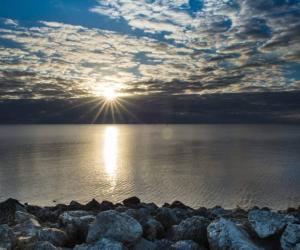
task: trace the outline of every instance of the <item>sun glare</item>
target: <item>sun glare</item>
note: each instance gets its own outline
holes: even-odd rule
[[[113,101],[117,98],[117,94],[115,90],[113,89],[107,89],[107,91],[106,89],[103,95],[104,97],[107,101]]]

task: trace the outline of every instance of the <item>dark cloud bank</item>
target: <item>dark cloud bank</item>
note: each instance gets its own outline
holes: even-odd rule
[[[121,101],[129,112],[122,111],[116,112],[114,122],[110,111],[99,116],[95,123],[204,123],[300,123],[300,91],[293,92],[261,93],[225,94],[178,96],[149,96],[131,97]],[[99,103],[99,99],[91,98],[85,98],[83,99],[55,100],[2,100],[0,103],[0,123],[63,123],[86,123],[88,124],[92,122],[99,107],[95,109],[95,104]]]

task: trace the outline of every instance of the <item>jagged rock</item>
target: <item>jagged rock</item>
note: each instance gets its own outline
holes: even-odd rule
[[[159,238],[161,238],[164,232],[164,228],[162,224],[156,220],[152,218],[149,218],[145,224],[143,224],[143,229],[144,235],[147,239],[152,240]]]
[[[179,241],[174,244],[171,245],[171,249],[178,250],[203,250],[206,248],[201,248],[200,245],[195,242],[191,240],[182,240],[184,241]]]
[[[38,239],[41,241],[47,241],[56,246],[64,246],[68,240],[67,236],[65,232],[59,229],[53,228],[44,228],[38,232]]]
[[[0,225],[0,250],[1,248],[6,249],[12,249],[13,246],[16,239],[15,235],[13,231],[8,225],[4,224]]]
[[[152,242],[142,238],[143,239],[141,239],[136,243],[132,249],[135,250],[156,250],[157,248],[156,249],[156,244]]]
[[[261,249],[255,245],[251,240],[249,236],[246,231],[241,228],[239,228],[236,224],[229,220],[222,218],[220,218],[209,225],[207,229],[208,233],[208,238],[210,249],[215,250],[220,250],[229,249],[236,250],[240,249],[247,250],[256,250]]]
[[[59,219],[64,226],[67,233],[70,237],[74,239],[78,239],[80,241],[85,240],[87,235],[90,224],[95,220],[95,216],[86,211],[68,211],[60,215]]]
[[[265,210],[266,211],[258,210],[251,210],[248,215],[248,219],[252,227],[260,238],[265,238],[271,236],[280,232],[288,223],[292,223],[295,222],[295,218],[293,216],[289,216]]]
[[[15,212],[18,211],[22,211],[26,212],[24,205],[23,205],[18,201],[14,199],[8,199],[5,201],[0,203],[0,224],[12,224],[15,218]]]
[[[74,246],[76,247],[72,250],[123,250],[127,249],[122,245],[122,243],[112,240],[113,239],[102,238],[102,239],[92,244],[85,244]]]
[[[173,234],[174,232],[173,238],[175,241],[184,240],[192,240],[200,244],[207,244],[207,226],[209,225],[210,221],[207,219],[203,217],[198,216],[194,216],[192,217],[187,219],[183,221],[178,225],[177,226],[173,226]]]
[[[285,250],[300,250],[300,224],[288,224],[283,233],[280,240],[282,249]]]
[[[74,211],[79,210],[83,210],[85,206],[82,204],[76,201],[71,201],[69,205],[69,210],[76,210]]]
[[[58,248],[53,245],[49,242],[45,241],[40,241],[33,243],[29,245],[24,248],[26,250],[58,250]]]
[[[140,199],[137,197],[131,197],[129,198],[124,200],[123,203],[124,205],[128,207],[135,208],[140,204]]]
[[[134,242],[138,240],[142,235],[143,231],[141,226],[136,220],[129,216],[123,213],[119,213],[110,209],[109,211],[102,212],[98,214],[94,222],[90,225],[87,237],[87,242],[89,243],[94,242],[104,237],[113,239],[122,242]]]

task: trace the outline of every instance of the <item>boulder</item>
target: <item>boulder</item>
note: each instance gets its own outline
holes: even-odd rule
[[[85,209],[87,210],[96,211],[100,211],[101,209],[101,204],[96,200],[94,199],[92,200],[85,205]]]
[[[179,241],[174,244],[171,245],[171,249],[178,250],[204,250],[205,248],[200,247],[200,245],[195,242],[191,240],[182,240],[184,241]]]
[[[18,211],[16,211],[15,214],[15,220],[16,224],[20,224],[25,222],[31,219],[38,221],[38,219],[33,215],[26,212]]]
[[[38,239],[41,241],[47,241],[56,246],[60,246],[58,247],[64,246],[67,242],[68,241],[67,236],[65,232],[59,229],[53,228],[44,228],[38,232]]]
[[[23,205],[18,201],[14,199],[9,199],[5,201],[0,203],[0,224],[9,224],[13,223],[15,216],[15,212],[18,211],[22,211],[26,212],[24,205]]]
[[[300,249],[300,224],[288,224],[283,233],[280,240],[282,249],[285,250],[289,250],[293,249],[296,250]]]
[[[33,218],[28,218],[30,219],[26,220],[20,224],[16,225],[13,230],[14,230],[15,234],[19,236],[28,236],[28,237],[32,236],[36,236],[41,229],[41,225],[40,224],[37,220]]]
[[[102,239],[94,243],[90,244],[84,244],[78,245],[73,248],[73,250],[123,250],[127,249],[122,245],[122,243],[112,240],[113,239],[102,238]]]
[[[134,247],[131,248],[134,250],[156,250],[157,248],[156,249],[156,244],[143,238],[139,240],[134,246]]]
[[[162,240],[157,240],[154,242],[156,245],[156,250],[170,250],[173,243],[172,241],[165,239],[160,239]]]
[[[64,225],[65,229],[67,233],[73,240],[77,239],[81,241],[85,240],[87,235],[90,224],[95,220],[95,216],[86,211],[68,211],[60,215],[59,219],[62,225]]]
[[[220,218],[210,224],[207,229],[208,235],[209,246],[211,250],[218,250],[231,249],[236,250],[240,249],[247,250],[256,250],[261,249],[255,245],[251,240],[247,232],[241,228],[239,228],[236,224],[229,220],[222,218]]]
[[[165,207],[161,207],[163,208],[160,208],[155,218],[158,221],[167,229],[173,226],[174,225],[179,224],[182,219],[186,217],[180,213],[181,211],[177,209],[173,209]]]
[[[36,242],[31,244],[25,247],[25,250],[58,250],[58,248],[53,245],[49,242],[45,241],[38,241]]]
[[[192,217],[187,219],[183,221],[178,225],[177,226],[173,226],[173,238],[175,241],[184,240],[192,240],[200,244],[207,245],[207,226],[209,225],[210,221],[207,219],[203,217],[198,216],[194,216]]]
[[[1,248],[6,249],[12,249],[15,241],[16,239],[15,235],[13,231],[8,225],[4,224],[0,225],[0,250]]]
[[[94,222],[90,226],[88,231],[87,240],[88,243],[94,242],[104,237],[113,239],[120,242],[135,242],[141,237],[143,232],[142,227],[136,220],[129,216],[123,213],[119,213],[113,210],[108,210],[110,211],[105,211],[98,214]]]
[[[281,232],[288,223],[292,223],[296,220],[293,216],[289,216],[284,214],[281,214],[265,210],[251,210],[248,215],[248,219],[252,227],[260,238],[265,238]]]
[[[140,199],[137,197],[131,197],[129,198],[124,200],[123,203],[124,205],[128,207],[135,208],[140,204]]]
[[[150,240],[154,240],[155,239],[160,238],[163,236],[164,232],[164,228],[162,224],[156,220],[152,218],[151,218],[147,220],[147,221],[143,226],[144,237]]]

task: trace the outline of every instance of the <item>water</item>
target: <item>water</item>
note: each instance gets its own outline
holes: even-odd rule
[[[110,200],[116,202],[133,195],[139,196],[143,201],[152,201],[158,204],[175,200],[180,200],[194,207],[221,205],[229,208],[237,206],[248,207],[253,205],[268,206],[278,209],[300,205],[300,127],[283,125],[187,125],[116,125],[70,125],[19,126],[0,126],[0,200],[10,197],[34,204],[49,205],[54,199],[58,202],[67,202],[74,200],[85,202],[93,198]]]

